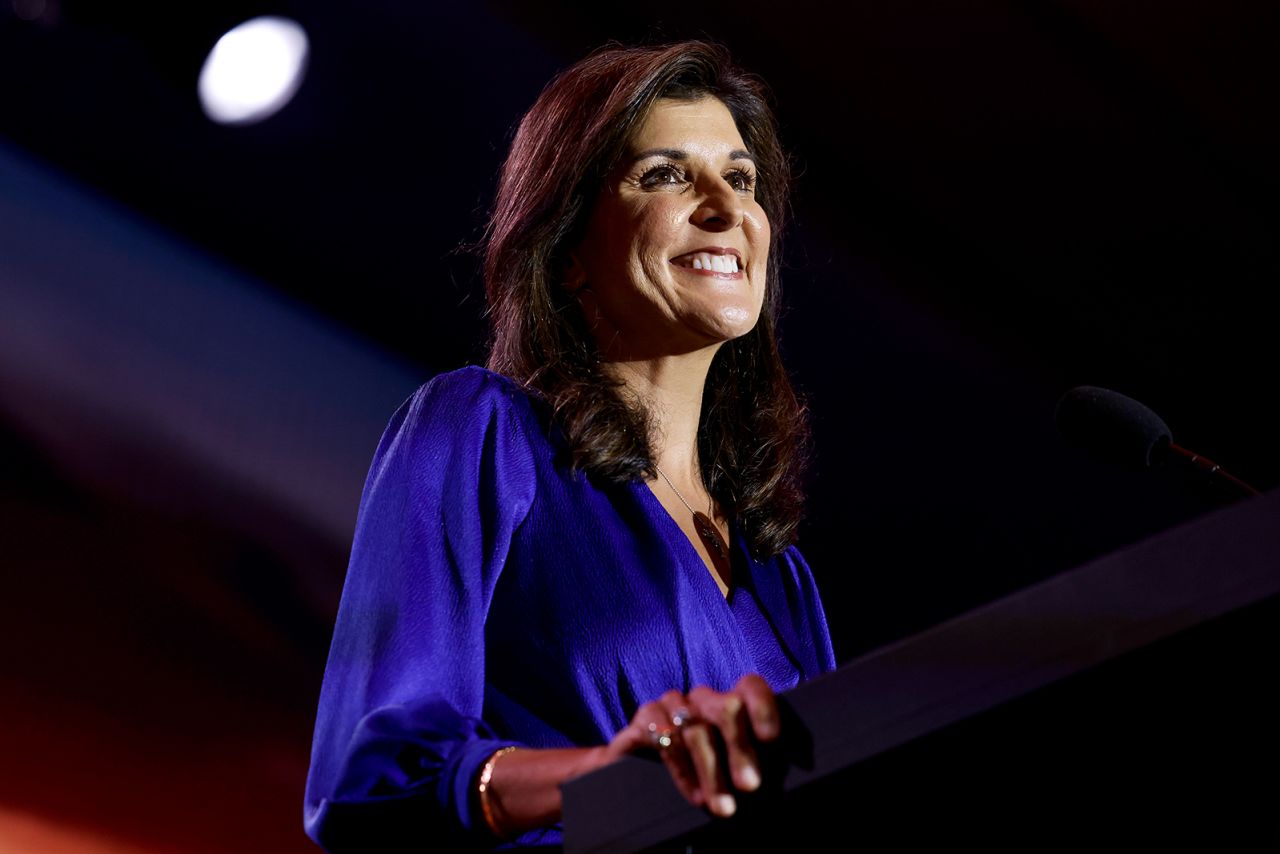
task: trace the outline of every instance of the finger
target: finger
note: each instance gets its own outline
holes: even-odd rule
[[[762,742],[774,741],[780,733],[780,716],[776,696],[766,681],[757,674],[748,674],[741,679],[734,688],[734,693],[744,701],[755,738]]]
[[[723,694],[706,689],[705,693],[696,689],[689,696],[702,710],[707,722],[718,728],[720,741],[723,745],[730,778],[737,789],[744,791],[753,791],[761,785],[759,766],[751,723],[748,717],[746,704],[741,697],[733,693]]]
[[[640,752],[655,748],[653,733],[658,730],[669,727],[667,713],[658,701],[645,704],[638,708],[629,724],[617,733],[610,743],[610,748],[617,754]]]
[[[675,696],[645,704],[638,708],[628,725],[618,732],[611,741],[609,747],[611,753],[616,756],[656,751],[664,762],[679,793],[694,806],[705,806],[706,800],[686,746],[671,722],[666,705],[683,706],[683,696],[677,692],[670,692]],[[669,747],[661,748],[655,741],[655,733],[672,731],[673,738]]]
[[[691,761],[689,751],[679,731],[669,726],[659,730],[654,730],[654,725],[650,724],[651,734],[656,731],[661,733],[663,737],[657,741],[657,752],[671,776],[674,784],[683,797],[695,806],[702,806],[706,803],[699,779]]]
[[[662,756],[679,790],[696,806],[702,806],[706,803],[688,745],[683,736],[683,729],[692,716],[688,702],[683,694],[677,691],[669,691],[658,700],[676,733],[675,741],[669,749],[662,751]]]
[[[693,805],[699,807],[705,806],[707,801],[688,749],[683,744],[678,747],[674,746],[661,752],[661,757],[668,770],[676,787],[683,797]]]
[[[724,776],[714,728],[705,722],[697,722],[684,726],[682,734],[698,779],[705,803],[713,813],[725,817],[732,815],[736,810],[736,802],[728,790]]]

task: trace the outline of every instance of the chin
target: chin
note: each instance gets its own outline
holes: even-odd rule
[[[718,314],[716,326],[721,340],[732,340],[748,333],[754,328],[759,318],[759,311],[753,308],[737,306],[723,308]]]

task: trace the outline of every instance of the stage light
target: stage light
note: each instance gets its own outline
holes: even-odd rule
[[[198,79],[198,94],[205,113],[215,122],[232,125],[244,125],[264,120],[286,105],[296,92],[304,74],[309,51],[308,37],[302,27],[291,19],[274,16],[262,16],[244,22],[222,35],[206,59]]]

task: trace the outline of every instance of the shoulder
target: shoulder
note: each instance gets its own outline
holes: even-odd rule
[[[478,489],[505,495],[512,507],[524,506],[534,490],[537,460],[545,440],[539,438],[538,421],[529,395],[513,380],[476,366],[440,374],[421,386],[393,413],[376,451],[364,492],[364,501],[378,491],[423,503],[430,497],[457,499]]]
[[[768,557],[757,558],[764,565],[774,567],[782,576],[790,587],[803,589],[812,585],[812,574],[808,564],[797,545],[792,544],[780,552]]]
[[[463,443],[470,437],[495,432],[515,438],[540,431],[534,400],[529,392],[512,379],[477,366],[470,366],[439,374],[419,387],[397,410],[388,426],[388,434],[407,434],[411,437],[428,435]]]
[[[480,414],[495,411],[510,411],[518,414],[531,410],[530,394],[512,379],[477,366],[469,366],[460,369],[439,374],[418,388],[406,403],[409,411],[419,415],[425,412],[468,414],[473,413]]]
[[[537,407],[539,402],[515,380],[477,366],[468,367],[439,374],[418,388],[393,416],[386,435],[403,446],[399,449],[415,471],[449,469],[456,463],[469,471],[497,466],[505,479],[532,476],[535,460],[548,455],[551,450]]]
[[[835,669],[835,659],[824,607],[810,567],[797,546],[793,544],[778,555],[777,559],[781,569],[788,577],[786,583],[789,588],[790,607],[797,626],[804,627],[798,648],[806,649],[805,679]]]

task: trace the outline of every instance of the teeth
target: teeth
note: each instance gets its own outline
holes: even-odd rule
[[[702,270],[708,270],[721,273],[739,273],[738,259],[732,255],[714,255],[707,253],[699,253],[691,256],[691,265],[693,269]]]

